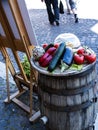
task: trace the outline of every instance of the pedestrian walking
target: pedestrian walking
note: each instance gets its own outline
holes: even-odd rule
[[[77,10],[77,4],[76,0],[66,0],[67,12],[67,14],[71,14],[71,11],[74,15],[75,21],[75,23],[78,23],[78,19]]]
[[[69,2],[69,0],[66,0],[66,4],[67,10],[67,14],[71,14],[71,8]]]
[[[44,1],[46,5],[48,16],[49,21],[51,25],[54,25],[55,22],[58,27],[59,25],[59,13],[58,0],[40,0],[43,2]]]

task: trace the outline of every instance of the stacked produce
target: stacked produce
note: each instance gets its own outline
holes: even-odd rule
[[[75,67],[79,68],[79,67],[83,68],[81,67],[85,64],[90,64],[96,61],[96,55],[92,49],[86,46],[82,46],[77,49],[74,50],[73,48],[65,44],[67,43],[63,42],[61,43],[47,44],[43,44],[41,48],[39,50],[39,47],[36,47],[37,51],[34,51],[33,49],[33,61],[36,60],[34,61],[38,62],[39,66],[44,67],[42,68],[47,68],[47,71],[51,72],[55,70],[56,68],[60,68],[62,73],[64,71],[66,71],[64,70],[69,69],[73,67],[73,68]],[[35,55],[36,57],[36,58],[34,57]],[[41,49],[42,47],[42,51]],[[44,52],[43,50],[44,48]]]

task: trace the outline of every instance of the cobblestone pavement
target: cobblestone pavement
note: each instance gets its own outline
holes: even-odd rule
[[[74,34],[79,38],[82,45],[86,45],[90,47],[94,50],[98,57],[98,25],[98,19],[96,18],[90,19],[92,18],[79,18],[79,23],[75,24],[74,21],[73,15],[66,15],[66,9],[64,14],[60,15],[60,26],[51,26],[48,21],[47,16],[46,10],[42,9],[30,9],[29,12],[30,17],[32,25],[34,28],[37,39],[39,44],[46,43],[50,43],[54,41],[54,40],[59,34],[64,33],[69,33],[69,32]],[[0,130],[45,130],[45,127],[43,126],[38,122],[31,124],[29,121],[29,115],[20,108],[13,103],[8,104],[4,104],[4,102],[3,102],[7,95],[6,94],[6,80],[4,80],[0,75]],[[17,89],[15,85],[15,84],[10,83],[11,91],[12,94]],[[0,60],[2,63],[3,59],[1,53],[0,54]],[[98,72],[98,60],[97,58],[97,64],[96,66],[97,70],[97,74]],[[35,102],[36,104],[36,99]],[[1,72],[0,74],[1,76]]]

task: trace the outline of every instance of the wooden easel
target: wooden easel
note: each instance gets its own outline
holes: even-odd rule
[[[13,32],[12,27],[7,16],[4,6],[3,0],[1,0],[0,3],[0,23],[4,32],[4,34],[0,33],[0,49],[5,59],[6,65],[6,73],[7,93],[8,97],[4,101],[8,103],[12,101],[15,103],[23,109],[30,114],[30,119],[32,115],[32,121],[35,121],[39,116],[40,118],[40,111],[37,111],[37,112],[34,110],[33,109],[32,101],[33,102],[32,96],[33,92],[33,88],[37,83],[37,72],[33,69],[30,61],[32,53],[32,50],[34,47],[31,42],[25,25],[21,12],[21,9],[19,8],[19,4],[17,0],[9,0],[5,2],[8,4],[8,8],[10,9],[11,14],[13,18],[14,22],[19,34],[19,38],[16,38]],[[30,68],[31,72],[30,77],[30,81],[27,77],[23,69],[23,67],[20,60],[18,53],[18,51],[25,53],[27,55],[29,63],[30,63]],[[9,78],[8,71],[9,69],[15,82],[18,88],[18,91],[12,95],[10,97],[10,93]],[[26,91],[29,89],[30,91],[30,106],[28,106],[22,102],[18,99],[16,99]],[[20,71],[20,74],[19,74],[16,72],[9,55],[7,51],[7,48],[10,48],[13,54]],[[21,0],[23,1],[25,0]]]

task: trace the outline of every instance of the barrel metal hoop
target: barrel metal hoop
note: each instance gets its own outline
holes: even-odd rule
[[[52,104],[50,104],[45,101],[44,102],[44,106],[49,109],[53,111],[66,112],[70,112],[82,110],[87,108],[94,102],[88,101],[82,104],[71,106],[59,106]]]
[[[79,88],[71,89],[56,89],[45,86],[41,85],[43,86],[40,85],[40,87],[42,90],[43,91],[48,93],[51,94],[60,95],[58,96],[62,95],[65,96],[70,96],[79,94],[83,93],[87,91],[93,86],[95,85],[93,85],[94,83],[92,80],[90,83],[89,81],[89,85],[88,83],[85,87],[85,85]]]

